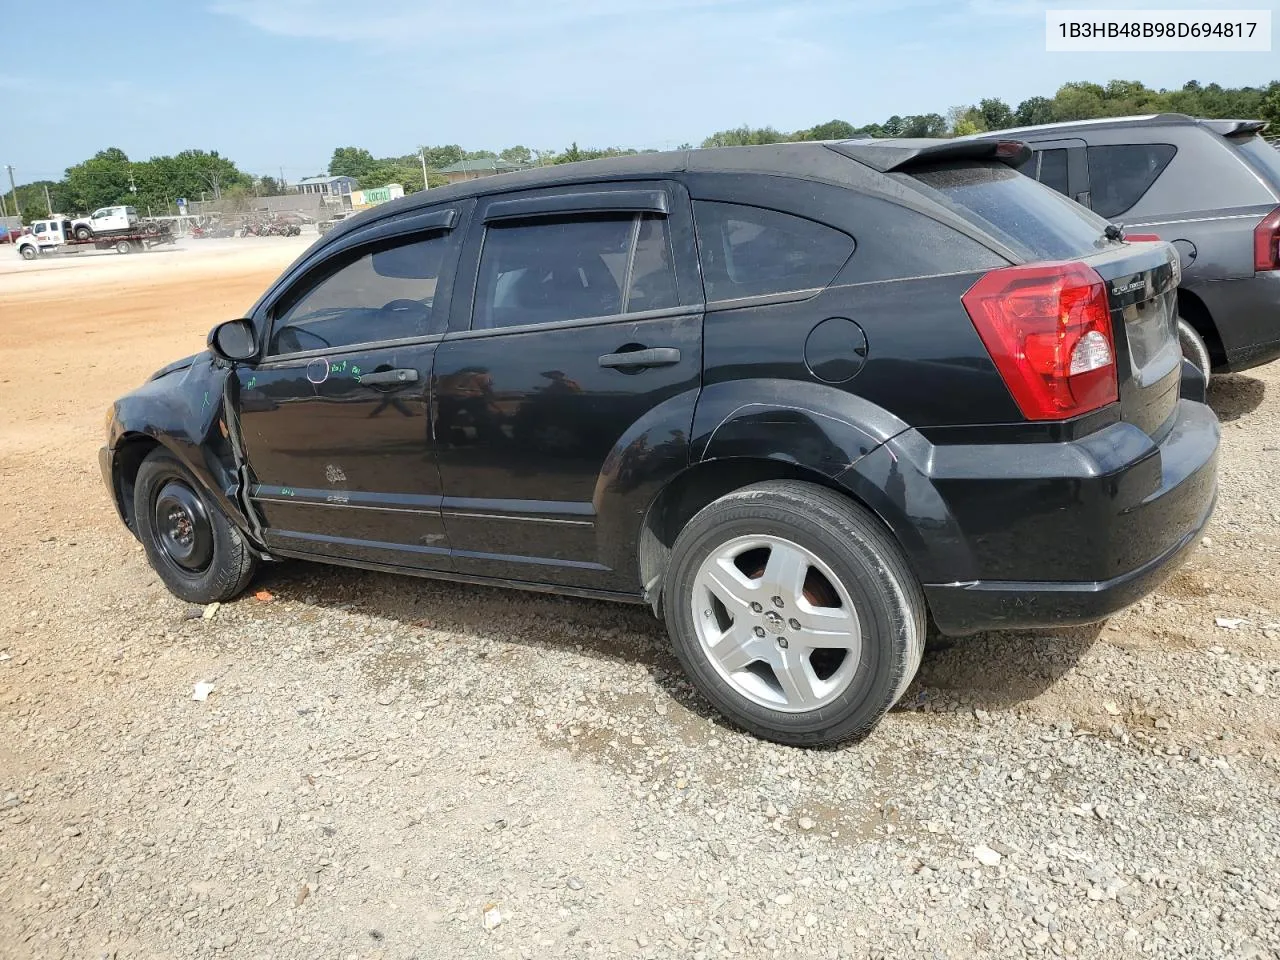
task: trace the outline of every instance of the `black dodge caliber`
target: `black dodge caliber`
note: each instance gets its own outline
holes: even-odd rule
[[[206,352],[167,367],[113,406],[101,466],[114,503],[172,593],[191,602],[225,601],[244,590],[259,563],[281,557],[646,603],[662,618],[689,678],[721,712],[757,735],[800,746],[864,736],[904,692],[920,663],[928,619],[944,634],[1098,621],[1151,591],[1195,541],[1215,504],[1218,427],[1197,372],[1181,360],[1174,324],[1179,261],[1166,243],[1126,243],[1118,228],[1016,171],[1028,148],[1019,142],[902,140],[794,144],[643,155],[493,177],[406,197],[338,224],[287,270],[246,316],[215,327]]]

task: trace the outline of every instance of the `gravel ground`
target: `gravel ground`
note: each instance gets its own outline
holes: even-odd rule
[[[0,956],[91,958],[831,957],[1280,957],[1280,526],[1280,365],[1217,381],[1212,399],[1224,423],[1223,486],[1215,522],[1191,561],[1159,593],[1102,626],[1049,633],[988,634],[930,654],[904,701],[864,744],[835,751],[801,751],[758,742],[722,724],[682,679],[658,623],[643,609],[295,564],[270,568],[240,602],[192,609],[168,595],[110,509],[94,463],[103,406],[167,359],[196,348],[209,325],[248,303],[278,265],[211,279],[204,275],[149,276],[135,320],[95,334],[101,311],[119,308],[120,286],[58,270],[41,289],[0,295],[0,347],[19,361],[1,372],[0,495],[0,784]],[[33,303],[64,305],[66,329],[31,319]],[[70,399],[56,371],[81,371]],[[199,682],[213,684],[205,701],[191,699]]]

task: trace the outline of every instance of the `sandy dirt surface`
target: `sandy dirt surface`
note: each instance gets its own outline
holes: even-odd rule
[[[166,593],[109,504],[95,460],[109,403],[168,361],[201,349],[210,326],[245,310],[308,241],[265,238],[74,263],[0,263],[0,893],[0,957],[334,957],[753,956],[838,957],[1136,956],[1280,957],[1280,498],[1280,365],[1217,380],[1211,398],[1223,422],[1222,495],[1208,538],[1160,592],[1103,626],[1045,634],[985,635],[930,655],[904,701],[867,742],[835,752],[793,751],[761,743],[723,725],[681,679],[660,627],[644,610],[295,564],[264,571],[249,595],[203,619]],[[193,682],[216,684],[207,702],[191,701]]]

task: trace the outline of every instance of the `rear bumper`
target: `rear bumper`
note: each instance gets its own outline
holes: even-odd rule
[[[934,485],[947,503],[970,552],[974,576],[923,584],[933,617],[943,633],[957,635],[986,630],[1086,623],[1101,620],[1145,596],[1173,571],[1194,544],[1211,516],[1217,493],[1218,422],[1211,410],[1203,404],[1180,400],[1170,427],[1157,444],[1127,423],[1119,423],[1072,443],[1043,445],[1038,452],[1024,444],[983,448],[985,478],[933,476]],[[1032,452],[1041,462],[1074,463],[1078,469],[1051,476],[1027,466]],[[954,454],[949,451],[934,461],[944,473]]]

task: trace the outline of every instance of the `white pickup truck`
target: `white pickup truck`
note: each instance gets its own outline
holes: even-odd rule
[[[25,260],[33,260],[43,255],[73,253],[89,249],[112,249],[121,254],[144,250],[159,243],[173,243],[175,239],[171,231],[154,223],[138,223],[135,216],[133,226],[111,230],[105,235],[91,234],[86,238],[80,236],[79,222],[64,218],[57,218],[33,221],[30,226],[30,232],[18,238],[16,245],[17,251]]]
[[[81,240],[131,234],[140,232],[153,234],[158,232],[158,225],[150,223],[142,223],[134,207],[121,205],[100,208],[87,217],[77,219],[72,222],[72,230],[76,239]]]

